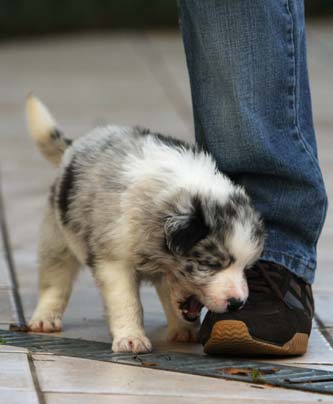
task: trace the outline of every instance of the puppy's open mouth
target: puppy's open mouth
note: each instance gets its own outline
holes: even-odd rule
[[[183,318],[187,321],[192,322],[196,321],[199,318],[201,310],[203,306],[199,300],[194,296],[193,295],[189,297],[184,301],[185,302],[180,303],[179,307],[182,313]]]

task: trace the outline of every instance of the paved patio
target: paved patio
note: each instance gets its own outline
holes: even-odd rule
[[[55,172],[39,154],[28,137],[23,116],[24,96],[32,89],[49,105],[66,133],[73,137],[81,135],[98,123],[141,124],[192,141],[193,133],[189,88],[181,40],[177,33],[145,33],[86,35],[5,42],[0,44],[0,152],[2,189],[20,293],[26,317],[30,318],[37,296],[36,241],[47,189]],[[260,403],[333,401],[333,397],[262,386],[255,388],[249,384],[92,361],[40,354],[31,354],[24,349],[0,345],[0,403],[142,403],[197,403],[200,399],[207,403]],[[309,64],[319,151],[330,200],[333,196],[333,116],[332,112],[333,88],[333,21],[311,23],[308,27]],[[316,311],[319,322],[315,322],[308,353],[304,356],[277,362],[313,368],[333,370],[333,291],[333,215],[330,209],[319,247],[318,273],[315,285]],[[102,341],[109,341],[100,298],[88,271],[82,273],[77,283],[64,319],[64,332],[60,335]],[[147,329],[156,349],[201,352],[201,345],[168,344],[164,341],[165,323],[160,305],[152,288],[144,287],[142,293],[145,306],[145,318]],[[9,323],[18,321],[12,297],[13,287],[0,245],[0,328],[7,328]]]

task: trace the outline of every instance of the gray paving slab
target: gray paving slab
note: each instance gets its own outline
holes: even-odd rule
[[[5,326],[16,321],[17,319],[15,312],[14,307],[12,300],[12,294],[10,290],[6,289],[0,289],[0,327]]]
[[[23,404],[40,404],[39,401],[37,394],[33,391],[27,391],[29,392],[24,391],[9,389],[7,390],[0,390],[0,402],[2,403],[19,404],[25,403]]]
[[[4,205],[2,196],[1,185],[1,166],[0,169],[0,289],[11,289],[11,284],[9,271],[8,260],[8,255],[6,250],[5,241],[6,228],[5,219]]]
[[[316,313],[319,317],[323,324],[327,327],[333,327],[333,287],[332,287],[325,290],[317,290],[315,294],[316,309]]]
[[[7,261],[5,257],[4,250],[0,248],[0,289],[6,288],[10,288],[10,282],[8,270]]]
[[[0,361],[1,365],[0,370],[0,403],[20,404],[19,403],[35,404],[39,403],[38,395],[35,390],[35,386],[29,363],[28,357],[25,353],[17,352],[0,352]]]

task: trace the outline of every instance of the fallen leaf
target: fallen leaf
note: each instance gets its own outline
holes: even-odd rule
[[[156,364],[151,362],[147,362],[143,361],[142,364],[144,366],[153,367],[158,365]]]

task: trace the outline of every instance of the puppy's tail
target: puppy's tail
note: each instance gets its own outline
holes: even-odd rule
[[[28,127],[32,138],[33,138],[42,154],[51,162],[57,166],[59,165],[65,150],[71,144],[71,140],[64,137],[57,127],[56,122],[46,107],[38,98],[31,94],[29,94],[26,103],[26,114]]]

